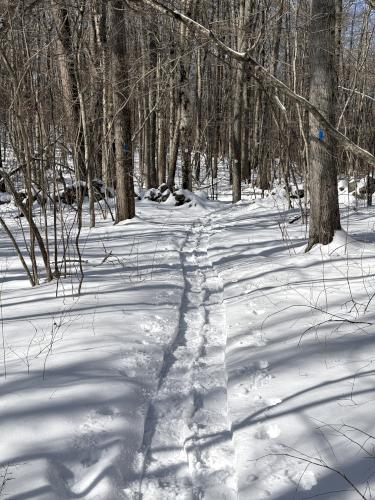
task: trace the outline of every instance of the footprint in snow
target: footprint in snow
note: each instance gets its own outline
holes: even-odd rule
[[[105,416],[113,417],[114,415],[114,411],[111,407],[107,406],[102,406],[96,410],[96,412],[98,415]]]
[[[280,436],[281,432],[281,431],[280,427],[276,424],[267,424],[265,425],[261,425],[257,430],[255,436],[256,438],[261,440],[268,439],[275,439]]]
[[[282,399],[275,397],[277,398],[270,398],[266,400],[265,401],[268,407],[269,406],[274,406],[279,404],[282,403]]]
[[[257,331],[255,331],[248,335],[239,342],[239,344],[245,347],[261,347],[265,345],[266,345],[266,343],[261,332]]]
[[[254,309],[251,311],[251,315],[252,314],[255,316],[261,315],[265,313],[267,311],[260,309],[258,310]]]

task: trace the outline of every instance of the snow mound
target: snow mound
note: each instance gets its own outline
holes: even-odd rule
[[[217,208],[220,204],[219,202],[210,200],[207,199],[207,195],[203,191],[192,192],[188,190],[184,189],[179,189],[173,194],[176,199],[181,196],[184,196],[185,202],[181,207],[189,208],[194,207],[202,209],[206,211],[212,211],[212,209]]]
[[[343,230],[336,231],[332,242],[327,245],[317,245],[308,253],[311,255],[329,255],[327,256],[335,255],[339,256],[358,251],[361,247],[357,241],[350,236]]]
[[[199,209],[203,209],[205,211],[211,211],[220,207],[221,203],[220,202],[208,200],[208,196],[206,192],[202,191],[191,192],[190,190],[184,189],[178,189],[172,192],[165,184],[157,188],[152,188],[145,192],[140,201],[143,204],[157,203],[161,206],[174,207],[182,208],[180,207],[190,208],[195,207]]]

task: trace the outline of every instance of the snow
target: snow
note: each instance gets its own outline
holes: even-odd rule
[[[7,193],[0,192],[0,204],[3,204],[10,203],[12,199],[11,195],[10,195]]]
[[[316,245],[310,252],[311,255],[316,254],[323,253],[327,255],[344,255],[353,251],[359,251],[359,252],[363,249],[363,245],[362,245],[354,239],[344,230],[336,231],[332,242],[327,245]]]
[[[343,207],[343,228],[328,247],[317,247],[305,255],[306,227],[298,223],[288,224],[290,213],[280,190],[276,196],[234,204],[209,201],[204,193],[189,194],[191,202],[182,206],[139,200],[135,219],[113,226],[110,220],[100,221],[97,229],[83,229],[84,279],[81,296],[76,296],[78,278],[74,276],[31,289],[7,239],[1,238],[1,304],[0,419],[1,437],[0,496],[11,500],[31,499],[52,500],[65,498],[154,500],[201,499],[281,500],[313,498],[342,499],[369,498],[374,490],[374,332],[375,306],[373,208],[350,212]],[[10,220],[10,205],[4,206],[2,214]],[[21,231],[15,221],[11,229]]]

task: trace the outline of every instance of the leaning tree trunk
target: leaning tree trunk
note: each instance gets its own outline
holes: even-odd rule
[[[336,143],[328,133],[323,124],[310,114],[310,217],[309,238],[307,252],[317,243],[325,245],[332,241],[335,230],[340,229],[340,223],[337,182],[337,162]],[[335,34],[335,0],[312,0],[311,44],[310,48],[311,60],[310,102],[320,110],[331,123],[335,122],[337,84]]]

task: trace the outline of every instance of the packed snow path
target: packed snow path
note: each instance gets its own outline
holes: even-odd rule
[[[229,500],[237,498],[237,484],[235,466],[235,456],[231,438],[231,424],[228,413],[227,396],[227,381],[225,363],[226,331],[225,312],[223,302],[223,286],[208,257],[207,250],[211,227],[209,217],[191,225],[181,251],[181,262],[184,278],[184,287],[178,333],[170,349],[166,351],[160,376],[157,394],[151,403],[146,421],[143,447],[144,461],[140,483],[140,497],[146,499],[225,499]],[[206,446],[205,435],[215,434],[223,436],[219,443]]]
[[[350,230],[358,242],[341,232],[328,249],[319,248],[305,255],[305,227],[287,222],[291,214],[269,199],[235,205],[196,201],[192,206],[172,207],[140,201],[135,219],[114,226],[108,221],[83,235],[85,276],[81,296],[71,295],[75,278],[43,285],[31,290],[8,242],[0,240],[0,254],[3,264],[0,311],[3,349],[0,384],[0,497],[9,500],[55,500],[81,498],[85,500],[170,500],[174,499],[303,500],[319,497],[329,500],[373,499],[375,471],[374,391],[375,259],[372,210],[350,214]]]

